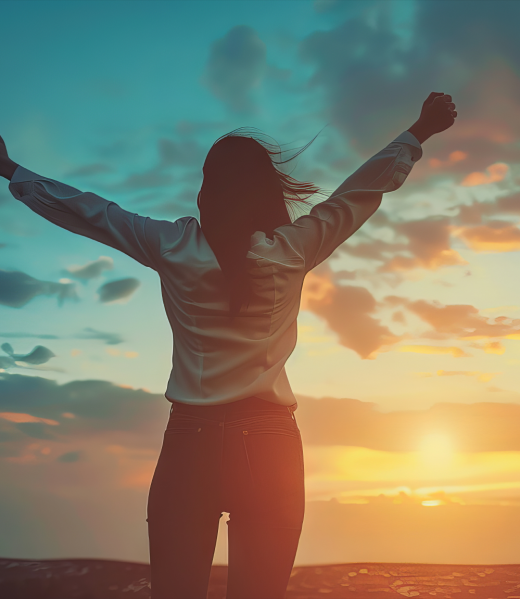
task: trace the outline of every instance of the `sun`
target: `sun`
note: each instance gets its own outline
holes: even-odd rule
[[[431,467],[443,467],[448,465],[451,461],[453,457],[454,451],[452,442],[447,434],[434,432],[428,434],[423,437],[420,447],[420,454],[423,461]]]

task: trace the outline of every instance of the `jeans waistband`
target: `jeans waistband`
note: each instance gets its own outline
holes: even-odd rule
[[[257,411],[272,412],[287,412],[292,416],[293,412],[297,409],[297,403],[287,406],[273,403],[254,396],[224,404],[202,405],[197,405],[180,402],[170,399],[172,405],[169,413],[175,412],[193,414],[200,414],[220,416],[220,415],[241,412],[253,412]]]

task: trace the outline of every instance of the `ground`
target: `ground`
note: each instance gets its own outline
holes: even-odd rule
[[[358,563],[314,566],[300,566],[293,569],[285,599],[314,599],[324,597],[330,598],[381,599],[406,597],[454,599],[478,598],[483,599],[520,599],[520,565],[458,565]],[[0,596],[13,599],[150,599],[149,564],[103,560],[76,559],[66,560],[23,560],[0,558]],[[207,599],[225,599],[227,566],[213,566]]]

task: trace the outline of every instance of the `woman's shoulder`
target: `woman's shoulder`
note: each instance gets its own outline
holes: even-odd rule
[[[272,239],[266,236],[265,232],[261,231],[256,231],[251,237],[251,244],[249,252],[247,254],[248,259],[257,261],[257,265],[269,265],[294,269],[302,268],[304,264],[303,259],[294,249],[285,237],[275,234]]]

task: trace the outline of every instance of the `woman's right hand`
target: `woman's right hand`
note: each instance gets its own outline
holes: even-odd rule
[[[417,123],[430,136],[436,133],[439,133],[449,128],[454,124],[457,113],[451,96],[437,92],[432,92],[428,97],[423,104],[420,116]]]
[[[0,176],[9,180],[11,179],[16,169],[19,165],[13,161],[9,158],[6,146],[4,140],[0,135]]]
[[[4,141],[2,137],[0,135],[0,162],[7,162],[9,159],[6,146]]]

